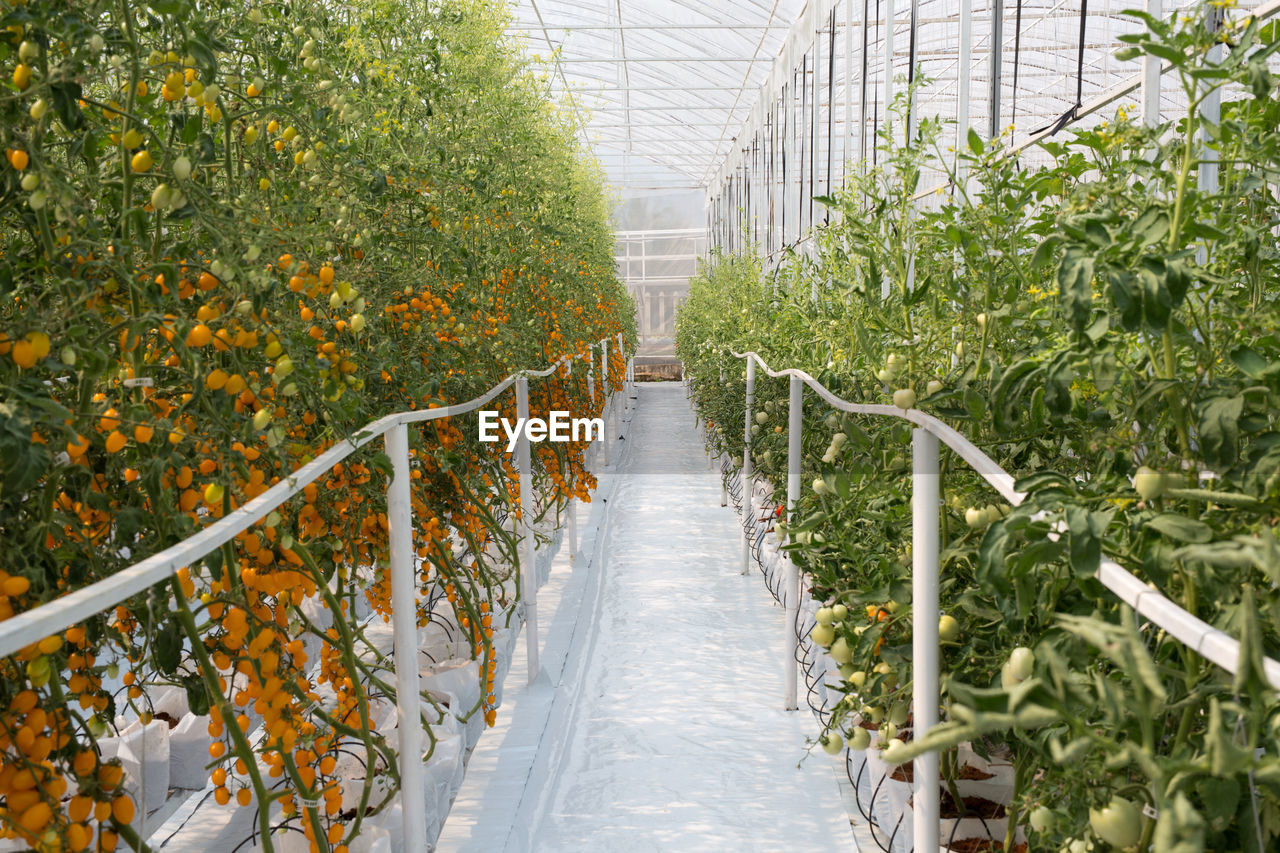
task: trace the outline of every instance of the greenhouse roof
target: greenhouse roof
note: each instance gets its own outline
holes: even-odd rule
[[[631,189],[706,186],[734,143],[793,24],[805,4],[802,0],[571,0],[517,0],[510,29],[528,39],[528,51],[553,63],[552,88],[558,93],[570,92],[585,128],[585,136],[615,186]]]

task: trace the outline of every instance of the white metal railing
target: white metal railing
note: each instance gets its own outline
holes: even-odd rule
[[[902,409],[892,405],[851,403],[836,396],[808,373],[797,369],[772,370],[757,353],[729,351],[734,357],[746,360],[745,418],[742,482],[744,498],[752,493],[751,427],[757,363],[769,377],[789,379],[787,509],[789,525],[800,495],[803,388],[808,385],[831,407],[851,414],[898,418],[915,424],[912,440],[912,635],[914,737],[919,738],[938,723],[939,691],[939,536],[940,490],[939,441],[947,446],[1015,507],[1027,497],[1015,488],[1015,479],[955,429],[918,409]],[[1239,667],[1240,645],[1236,639],[1191,614],[1104,555],[1096,578],[1137,612],[1206,659],[1234,675]],[[930,752],[913,759],[913,826],[915,850],[939,850],[939,753]],[[798,567],[788,558],[783,596],[787,613],[786,710],[797,709],[798,636],[795,627],[801,595]],[[1280,690],[1280,662],[1263,657],[1264,675],[1272,686]],[[744,541],[744,575],[751,556]]]
[[[408,425],[461,415],[478,409],[515,385],[518,418],[529,416],[528,378],[548,376],[582,358],[588,363],[588,394],[595,400],[595,348],[599,346],[605,434],[600,442],[602,464],[607,465],[608,417],[612,411],[608,389],[609,337],[589,346],[584,355],[562,358],[546,369],[522,371],[511,375],[476,398],[449,406],[390,414],[372,422],[307,463],[290,476],[216,522],[180,542],[109,577],[0,622],[0,657],[12,655],[37,640],[64,630],[135,595],[207,555],[259,521],[360,448],[382,435],[393,472],[387,487],[387,508],[402,804],[404,850],[421,851],[428,849],[425,810],[408,806],[425,800],[417,640],[417,600],[416,565],[412,544]],[[538,674],[538,640],[531,462],[528,433],[521,429],[516,452],[520,482],[519,569],[525,619],[530,683]],[[570,500],[571,537],[576,537],[575,500]],[[623,334],[617,333],[615,347],[622,352]],[[576,551],[576,538],[570,544],[571,555]]]

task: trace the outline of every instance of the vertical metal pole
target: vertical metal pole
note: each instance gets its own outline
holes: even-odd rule
[[[894,31],[895,15],[894,0],[885,0],[884,54],[883,58],[884,68],[884,82],[883,104],[884,126],[886,133],[892,139],[891,113],[894,91]]]
[[[870,30],[869,15],[869,0],[863,0],[862,17],[861,21],[862,31],[862,43],[860,53],[861,64],[860,91],[859,143],[858,150],[860,169],[866,162],[868,153],[867,142],[868,101],[869,83],[869,34]]]
[[[576,559],[578,548],[577,517],[577,497],[571,493],[568,497],[567,514],[567,533],[569,545],[569,557],[571,562]]]
[[[1148,55],[1143,58],[1142,101],[1142,119],[1145,126],[1154,128],[1160,121],[1161,73],[1161,59],[1153,55]],[[1146,0],[1145,11],[1155,19],[1163,18],[1162,0]]]
[[[533,502],[530,446],[527,432],[522,429],[517,444],[517,467],[519,474],[520,533],[521,537],[520,554],[521,583],[525,608],[526,638],[529,680],[530,685],[536,680],[540,669],[539,660],[537,605],[537,581],[535,563],[535,536],[533,526]],[[517,417],[526,421],[529,415],[528,380],[522,375],[516,380]]]
[[[910,0],[908,68],[907,78],[909,83],[915,80],[916,67],[918,60],[918,0]],[[916,99],[914,94],[909,91],[908,111],[904,136],[904,143],[909,144],[914,130],[916,114]]]
[[[744,434],[744,454],[742,470],[742,499],[744,519],[755,514],[753,464],[751,448],[751,430],[753,423],[753,407],[755,391],[755,360],[749,356],[746,361],[745,421]],[[748,537],[744,530],[742,545],[742,575],[748,574],[750,567],[750,551]]]
[[[853,70],[853,25],[854,5],[853,0],[846,0],[845,7],[844,52],[844,83],[845,89],[843,142],[841,147],[842,159],[842,178],[847,165],[852,158],[852,139],[853,129],[852,116]]]
[[[939,683],[939,520],[940,494],[939,443],[935,435],[917,427],[913,430],[912,541],[913,556],[912,601],[914,738],[921,738],[938,723]],[[930,851],[939,849],[940,826],[939,753],[930,751],[914,760],[913,822],[915,850]]]
[[[785,711],[798,709],[797,694],[797,680],[799,639],[796,631],[800,597],[800,580],[798,566],[788,557],[787,562],[784,600],[786,613],[786,656],[784,660],[786,683]],[[796,522],[794,508],[800,496],[801,468],[803,381],[796,377],[791,377],[789,389],[788,454],[788,475],[787,494],[788,528]]]
[[[956,153],[955,174],[957,183],[963,186],[963,177],[968,165],[961,156],[961,152],[967,149],[970,117],[970,87],[972,68],[972,0],[961,0],[960,11],[960,22],[956,119],[957,134],[954,148]]]
[[[392,477],[387,488],[387,506],[395,669],[397,692],[397,719],[404,842],[404,850],[425,850],[427,845],[425,801],[425,776],[423,760],[423,729],[421,724],[418,655],[417,582],[412,542],[411,499],[407,425],[397,423],[384,434],[385,449],[392,463]]]
[[[593,349],[589,347],[587,356],[588,362],[588,374],[587,378],[588,392],[591,408],[593,411],[595,403],[594,360]],[[593,458],[598,449],[593,443],[590,447],[589,456]]]
[[[1206,87],[1213,86],[1212,90],[1207,92],[1200,103],[1199,116],[1201,124],[1199,132],[1200,142],[1198,176],[1198,189],[1205,193],[1216,193],[1219,188],[1219,171],[1218,152],[1209,146],[1210,138],[1206,125],[1218,126],[1220,122],[1221,88],[1216,81],[1209,80],[1205,82]],[[1206,10],[1208,30],[1215,32],[1221,28],[1223,20],[1223,9],[1209,6]],[[1221,63],[1223,58],[1223,46],[1220,42],[1213,45],[1206,58],[1208,65],[1215,66]]]
[[[623,406],[624,412],[629,406],[629,399],[625,392],[626,388],[625,365],[624,363],[624,375],[622,385]],[[616,347],[619,354],[623,353],[624,347],[624,338],[622,332],[618,332],[616,336]],[[615,397],[618,395],[615,391]]]
[[[991,64],[989,97],[990,115],[989,138],[995,140],[1000,134],[1001,61],[1003,46],[1003,23],[1004,7],[1003,0],[993,0],[991,26],[991,35],[989,42],[991,53]]]
[[[608,338],[601,340],[601,379],[600,383],[601,399],[601,418],[604,425],[604,433],[601,443],[601,468],[607,467],[609,463],[609,417],[610,413],[609,402],[609,379]]]

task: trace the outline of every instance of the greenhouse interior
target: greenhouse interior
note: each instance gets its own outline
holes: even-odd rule
[[[1280,156],[1280,0],[265,0],[0,0],[0,218],[0,851],[138,851],[175,853],[721,851],[1265,853],[1280,850],[1280,324]]]

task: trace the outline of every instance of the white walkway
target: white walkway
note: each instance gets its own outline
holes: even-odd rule
[[[602,534],[592,532],[575,567],[559,566],[540,601],[550,615],[541,680],[530,689],[522,656],[512,665],[499,727],[482,738],[439,844],[440,851],[822,851],[852,848],[851,831],[831,762],[818,748],[805,762],[805,738],[817,729],[810,712],[782,712],[783,616],[756,575],[739,575],[739,529],[732,508],[720,508],[718,475],[709,470],[681,385],[641,385],[621,462],[613,476],[604,478],[592,521],[608,497],[607,525]]]

